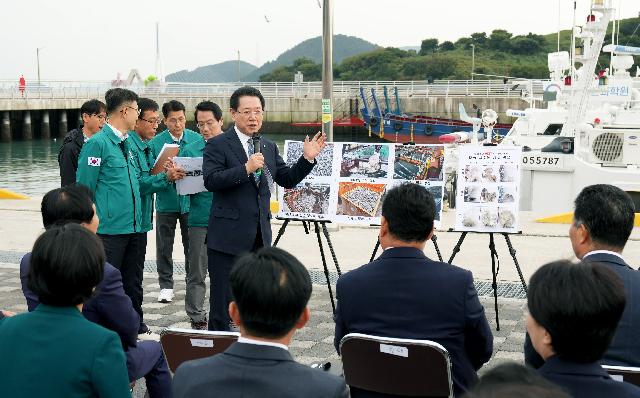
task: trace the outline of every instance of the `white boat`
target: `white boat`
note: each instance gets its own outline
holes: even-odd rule
[[[522,80],[515,83],[524,87],[523,96],[531,106],[524,110],[508,110],[506,115],[518,117],[512,128],[499,145],[518,145],[523,147],[520,209],[550,214],[572,211],[574,198],[585,186],[601,183],[613,184],[629,192],[640,209],[640,77],[637,69],[633,77],[629,70],[633,64],[633,55],[640,55],[640,48],[612,45],[602,48],[606,30],[614,11],[610,0],[593,0],[592,13],[583,27],[573,27],[577,45],[571,57],[568,52],[549,53],[548,62],[551,79],[543,82],[544,98],[536,98],[532,95],[534,82]],[[612,54],[611,69],[597,74],[595,70],[601,49]],[[547,102],[547,109],[536,108],[536,103],[543,100]]]

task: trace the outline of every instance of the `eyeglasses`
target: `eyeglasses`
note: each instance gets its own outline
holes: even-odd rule
[[[167,119],[166,122],[172,124],[178,124],[176,123],[185,124],[186,122],[186,118],[182,117],[178,118],[175,118]]]
[[[159,125],[164,121],[161,118],[157,119],[150,120],[142,118],[139,118],[139,119],[147,122],[153,125]]]
[[[106,120],[107,116],[103,114],[94,114],[90,116],[95,116],[98,120],[103,121],[101,120]]]
[[[198,122],[196,125],[200,130],[206,126],[210,128],[214,126],[217,121],[212,119],[205,122]]]
[[[235,111],[245,117],[249,117],[252,115],[257,117],[261,117],[263,115],[264,111],[262,110],[253,110],[255,111],[248,110],[245,110],[241,111]]]
[[[121,112],[125,111],[128,108],[133,110],[136,111],[138,116],[141,114],[141,109],[139,108],[134,108],[130,106],[125,106],[124,109],[121,110]]]

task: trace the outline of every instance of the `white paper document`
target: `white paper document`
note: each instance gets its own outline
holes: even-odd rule
[[[177,166],[185,170],[186,175],[183,179],[176,181],[176,190],[179,195],[185,195],[194,194],[207,191],[204,185],[202,170],[203,158],[201,157],[176,157],[173,159]]]

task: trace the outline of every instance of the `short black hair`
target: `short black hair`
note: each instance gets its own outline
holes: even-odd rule
[[[575,200],[574,221],[575,226],[583,224],[589,232],[594,243],[622,249],[625,245],[633,229],[635,214],[635,205],[629,194],[617,187],[605,184],[598,184],[585,187]]]
[[[197,114],[200,110],[200,112],[208,112],[208,111],[212,112],[214,117],[217,121],[221,120],[223,114],[221,109],[216,103],[209,101],[203,101],[196,105],[194,113],[194,119],[197,123]]]
[[[265,110],[265,100],[263,96],[259,90],[254,87],[248,86],[244,86],[235,90],[232,94],[230,100],[230,108],[237,111],[239,104],[239,98],[245,96],[258,97],[261,103],[262,110]]]
[[[95,287],[101,282],[103,276],[105,256],[103,247],[99,238],[88,230],[76,224],[71,223],[65,225],[52,227],[44,232],[36,241],[32,250],[28,280],[28,286],[38,297],[41,304],[56,306],[74,306],[84,302],[91,297]]]
[[[576,265],[566,260],[545,264],[531,276],[527,297],[529,313],[536,322],[547,330],[551,337],[553,350],[560,358],[571,362],[586,363],[595,362],[603,356],[611,342],[625,307],[626,302],[624,285],[616,273],[604,265],[596,263],[581,263]]]
[[[485,373],[480,378],[475,386],[464,398],[509,398],[513,397],[526,398],[572,398],[559,387],[543,378],[537,371],[533,369],[514,362],[508,362],[496,366]]]
[[[93,193],[89,188],[83,185],[76,183],[49,191],[43,198],[41,204],[41,211],[43,223],[46,230],[55,224],[61,224],[69,222],[80,223],[91,223],[95,213],[93,206]]]
[[[121,88],[112,88],[105,93],[105,97],[107,112],[110,115],[119,110],[122,105],[130,103],[135,102],[139,99],[138,95],[134,92],[130,90]]]
[[[157,102],[151,99],[142,97],[138,99],[137,104],[140,111],[138,118],[140,119],[144,117],[145,112],[148,111],[154,112],[159,110],[159,106]]]
[[[273,247],[265,247],[254,253],[247,254],[238,259],[230,274],[229,280],[232,294],[238,308],[241,320],[248,333],[256,337],[273,338],[279,338],[285,335],[293,328],[303,312],[310,298],[312,288],[310,276],[303,264],[292,255],[281,249]]]
[[[434,199],[425,187],[412,183],[404,183],[389,190],[383,199],[381,215],[385,218],[388,224],[390,233],[395,237],[405,242],[426,241],[429,235],[433,230],[436,207]]]
[[[177,112],[181,111],[186,114],[186,109],[183,103],[180,102],[176,100],[170,100],[162,105],[162,112],[164,117],[167,118],[169,113],[172,112]]]
[[[106,112],[106,104],[96,99],[92,99],[83,103],[80,109],[80,115],[86,114],[91,116],[92,115],[96,115],[104,111]]]

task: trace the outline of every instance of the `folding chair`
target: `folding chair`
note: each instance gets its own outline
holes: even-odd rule
[[[179,365],[186,361],[208,357],[222,352],[237,340],[240,334],[236,332],[207,331],[175,328],[169,328],[162,331],[160,337],[160,341],[166,360],[171,371],[175,373]]]
[[[390,338],[355,333],[351,333],[341,338],[340,349],[346,383],[351,387],[355,387],[365,390],[395,395],[429,397],[453,397],[450,359],[447,350],[438,343],[427,340],[421,340]]]
[[[630,383],[640,387],[640,367],[630,367],[618,366],[602,365],[603,368],[610,374],[612,378],[616,380]]]

